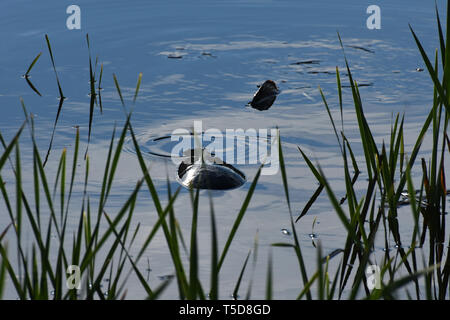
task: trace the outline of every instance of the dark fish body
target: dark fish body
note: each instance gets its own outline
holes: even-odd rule
[[[268,80],[263,83],[255,94],[250,104],[254,108],[261,111],[269,109],[273,104],[276,98],[279,93],[279,90],[275,82],[271,80]]]
[[[181,171],[178,177],[181,184],[188,188],[208,189],[215,190],[224,190],[233,189],[239,187],[245,183],[245,176],[240,171],[230,166],[214,164],[208,164],[204,163],[202,164],[195,164],[187,166],[186,169]]]
[[[242,186],[246,181],[246,177],[242,172],[218,158],[209,155],[207,159],[208,163],[204,158],[203,162],[194,156],[188,158],[180,164],[178,168],[177,177],[180,183],[187,188],[192,188],[218,190],[225,190],[232,189]]]

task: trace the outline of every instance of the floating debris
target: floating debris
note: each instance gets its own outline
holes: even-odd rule
[[[360,46],[352,45],[347,45],[347,47],[348,47],[360,50],[371,53],[376,53],[373,50],[365,48]]]
[[[174,278],[174,275],[170,274],[166,275],[158,276],[158,279],[162,280],[163,281],[164,281]]]
[[[211,53],[207,52],[202,52],[201,56],[202,55],[203,56],[207,56],[215,58],[218,56],[216,56]]]
[[[192,188],[216,190],[227,190],[236,188],[242,186],[246,181],[246,177],[241,171],[226,163],[221,159],[210,154],[205,150],[203,148],[203,152],[198,152],[197,149],[191,149],[186,152],[191,156],[186,155],[186,159],[181,162],[178,168],[177,176],[180,183],[187,188]]]
[[[410,204],[410,197],[408,191],[405,190],[401,193],[399,201],[397,203],[397,207],[405,206]],[[415,193],[415,198],[417,203],[419,203],[421,208],[426,208],[428,205],[425,194],[422,195],[422,199],[420,196],[420,190],[416,190]],[[449,190],[445,193],[448,195],[450,194],[450,190]],[[445,215],[448,213],[446,212],[440,213]]]
[[[358,84],[358,87],[366,87],[373,86],[373,83],[371,82],[367,83],[362,83]]]
[[[300,61],[289,64],[292,65],[296,65],[313,64],[319,64],[320,62],[320,60],[303,60],[305,61]]]
[[[178,54],[169,54],[167,57],[170,59],[182,59],[183,57],[182,55]]]
[[[309,71],[306,73],[311,74],[334,74],[336,73],[332,71],[328,71],[312,70],[314,71]]]
[[[261,61],[261,62],[269,64],[277,64],[279,61],[272,59],[264,59],[262,60]]]
[[[260,86],[258,90],[255,94],[251,102],[248,103],[254,108],[261,111],[269,109],[273,104],[277,96],[280,92],[275,82],[271,80],[267,80]]]
[[[147,272],[151,272],[153,270],[150,268],[150,264],[148,256],[147,259],[147,266],[146,270]]]
[[[373,83],[371,82],[367,82],[369,83],[358,83],[357,86],[360,87],[368,87],[373,86]],[[351,85],[342,85],[343,88],[351,88]]]
[[[284,228],[282,230],[281,228],[281,233],[285,235],[291,235],[290,231]]]

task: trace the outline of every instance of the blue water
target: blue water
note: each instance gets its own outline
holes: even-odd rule
[[[76,126],[80,127],[82,149],[86,147],[89,111],[89,55],[85,37],[88,32],[93,60],[98,56],[97,78],[101,62],[104,68],[102,83],[103,115],[95,108],[90,150],[91,166],[90,191],[94,200],[98,194],[109,141],[114,125],[121,126],[125,116],[111,75],[117,75],[127,107],[131,109],[138,73],[143,73],[142,83],[132,117],[133,126],[139,137],[156,137],[170,134],[175,128],[191,128],[194,120],[202,120],[205,129],[270,128],[279,127],[282,137],[294,213],[299,213],[316,187],[316,183],[297,150],[297,144],[321,164],[337,192],[342,192],[339,151],[318,88],[323,89],[336,121],[339,117],[335,68],[339,67],[343,84],[348,85],[343,54],[337,35],[339,31],[354,78],[362,85],[360,89],[366,113],[378,143],[387,139],[393,114],[405,113],[405,149],[410,150],[432,102],[432,84],[423,63],[408,26],[412,25],[431,58],[438,44],[434,4],[429,1],[287,1],[38,1],[3,1],[0,5],[0,131],[8,141],[24,119],[19,97],[23,98],[28,111],[34,113],[37,138],[43,156],[48,146],[58,104],[58,91],[44,35],[49,36],[62,89],[65,97],[48,166],[56,168],[61,150],[72,145]],[[287,206],[284,200],[280,174],[262,177],[223,268],[223,299],[231,293],[239,270],[257,232],[261,249],[255,273],[254,297],[263,297],[267,255],[270,243],[293,240],[279,230],[290,227]],[[321,222],[314,227],[326,252],[335,249],[345,241],[342,225],[323,195],[297,226],[306,259],[311,259],[310,268],[314,271],[316,251],[308,235],[314,218]],[[295,257],[289,249],[275,249],[275,298],[295,298],[300,285]],[[249,187],[249,181],[243,188],[214,194],[214,203],[222,246]],[[111,210],[116,211],[130,192],[141,173],[131,147],[122,156],[110,203]],[[160,283],[158,276],[173,272],[162,233],[146,254],[151,262],[150,284]],[[263,112],[246,107],[260,83],[273,79],[282,91],[272,107]],[[164,200],[167,192],[166,177],[170,178],[173,188],[177,187],[174,164],[157,157],[147,157],[153,179]],[[202,275],[208,280],[209,252],[209,209],[207,193],[203,193],[202,210],[199,223]],[[361,158],[361,152],[349,88],[344,88],[344,119],[346,134]],[[156,219],[156,213],[146,193],[137,208],[136,221],[142,224],[144,231],[136,240],[136,251]],[[188,191],[183,190],[174,207],[187,239],[191,217]],[[381,9],[381,30],[368,30],[366,7],[376,3]],[[68,30],[66,8],[73,3],[81,8],[81,30]],[[30,73],[32,82],[42,95],[33,92],[22,77],[32,61],[41,51],[41,56]],[[77,193],[73,200],[73,228],[77,225],[81,193]],[[129,297],[142,297],[143,291],[136,282],[130,281]],[[241,164],[240,169],[252,180],[258,166]],[[163,297],[177,298],[176,288],[173,284]],[[31,145],[29,139],[22,138],[25,160]],[[441,20],[445,21],[444,1],[438,1]],[[0,217],[0,226],[9,223],[7,217]],[[405,232],[410,233],[411,224],[405,223]],[[311,64],[295,64],[309,60],[318,61]],[[423,149],[425,156],[430,144],[425,143]]]

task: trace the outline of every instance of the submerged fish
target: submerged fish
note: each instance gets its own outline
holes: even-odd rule
[[[277,96],[280,92],[275,82],[271,80],[267,80],[260,86],[258,90],[255,94],[252,101],[249,103],[253,108],[261,111],[269,109],[273,104]]]
[[[239,187],[245,183],[246,179],[245,175],[241,171],[226,163],[222,159],[213,156],[204,150],[203,155],[204,153],[203,159],[200,158],[200,153],[197,148],[193,150],[187,150],[191,155],[187,156],[185,160],[181,162],[178,168],[177,177],[180,183],[187,188],[192,188],[218,190],[224,190],[233,189]]]

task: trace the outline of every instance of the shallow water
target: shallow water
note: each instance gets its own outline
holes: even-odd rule
[[[336,121],[339,117],[335,67],[339,67],[343,84],[348,86],[343,55],[336,31],[341,35],[354,78],[360,83],[364,108],[377,142],[387,141],[393,114],[405,112],[405,149],[410,151],[432,102],[432,85],[424,66],[408,27],[410,22],[428,53],[432,55],[437,43],[434,3],[423,1],[376,1],[381,9],[381,30],[368,30],[366,25],[368,1],[335,1],[305,2],[287,1],[198,1],[194,2],[170,1],[161,2],[151,1],[76,1],[81,9],[81,30],[67,30],[66,25],[68,1],[40,1],[38,5],[26,0],[0,4],[0,102],[2,109],[0,128],[7,141],[24,120],[18,97],[23,97],[28,110],[34,113],[38,143],[43,154],[48,145],[58,104],[58,92],[44,37],[49,35],[63,92],[68,99],[64,102],[48,166],[55,167],[62,148],[73,144],[75,126],[79,126],[83,143],[82,148],[86,147],[89,111],[89,64],[85,34],[89,33],[92,53],[104,66],[102,85],[103,115],[96,108],[90,148],[91,172],[89,188],[92,198],[98,195],[110,137],[115,123],[120,129],[124,116],[111,74],[117,74],[127,105],[131,106],[138,74],[143,72],[143,80],[132,118],[133,126],[144,148],[156,137],[164,137],[179,128],[190,129],[196,121],[202,120],[203,129],[280,129],[294,214],[299,213],[317,187],[316,182],[297,150],[297,144],[322,166],[335,191],[343,193],[341,164],[338,147],[318,89],[322,87]],[[257,232],[260,246],[253,291],[255,299],[264,296],[266,266],[270,243],[292,241],[289,219],[281,178],[277,175],[262,175],[247,213],[239,229],[221,273],[222,297],[227,298],[232,291],[238,273]],[[343,246],[344,228],[323,195],[296,226],[310,270],[315,270],[316,251],[309,236],[314,218],[319,222],[314,229],[326,253]],[[249,182],[237,190],[212,192],[222,246],[259,165],[241,164],[236,167],[246,173]],[[300,282],[296,258],[290,249],[274,248],[274,297],[290,299],[298,295]],[[132,149],[127,143],[119,168],[109,205],[111,211],[117,210],[142,175]],[[161,282],[160,276],[173,273],[163,234],[159,235],[146,254],[151,263],[150,282],[155,285]],[[208,281],[210,231],[208,192],[202,191],[199,233],[201,275]],[[172,189],[177,188],[176,165],[166,159],[148,154],[150,173],[163,199],[167,193],[166,178],[170,178]],[[274,80],[281,91],[272,107],[264,112],[246,106],[259,85],[268,79]],[[137,251],[157,217],[148,194],[142,193],[135,220],[143,225],[135,245]],[[345,132],[360,160],[362,156],[349,87],[344,89],[344,120]],[[176,215],[187,237],[191,222],[189,193],[184,189],[175,205]],[[37,96],[21,77],[39,51],[43,53],[31,72],[31,80],[43,97]],[[132,278],[128,292],[130,298],[142,298],[143,290]],[[79,191],[73,198],[73,228],[76,228],[81,195]],[[22,137],[23,159],[29,159],[30,141]],[[174,282],[162,297],[178,298]],[[407,219],[401,226],[406,235],[410,235],[413,223]],[[422,156],[426,156],[432,146],[425,139]],[[356,188],[364,190],[364,172]],[[441,20],[445,21],[443,3],[439,2]],[[9,222],[6,217],[0,217],[0,227]],[[24,167],[24,177],[33,169]],[[144,270],[147,263],[144,258],[140,263]],[[7,181],[14,178],[3,172]],[[403,211],[410,218],[409,207]]]

